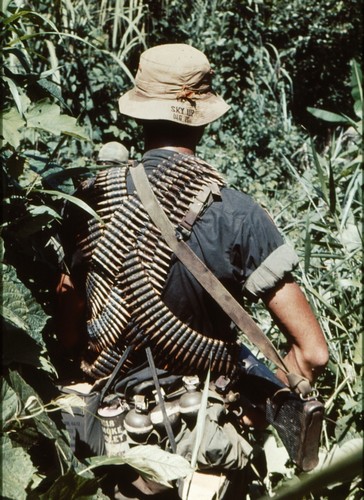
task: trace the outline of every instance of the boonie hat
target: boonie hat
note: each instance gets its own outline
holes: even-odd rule
[[[129,154],[127,149],[124,145],[120,143],[115,141],[110,142],[106,143],[101,147],[97,157],[97,162],[123,163],[128,161]]]
[[[150,120],[166,120],[190,126],[199,126],[207,124],[222,116],[230,107],[223,99],[212,91],[211,84],[212,70],[208,60],[202,52],[187,44],[164,44],[149,49],[142,53],[135,81],[135,87],[119,98],[119,109],[121,113],[137,119]]]

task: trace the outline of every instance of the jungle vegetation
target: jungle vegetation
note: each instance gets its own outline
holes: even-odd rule
[[[268,209],[288,242],[292,243],[301,258],[296,274],[324,330],[330,349],[330,363],[316,385],[326,408],[319,467],[314,473],[300,475],[289,461],[276,434],[272,430],[259,438],[266,451],[265,470],[257,470],[250,498],[278,495],[274,498],[361,499],[362,395],[362,120],[363,98],[361,60],[362,17],[359,0],[185,0],[86,0],[3,0],[1,10],[1,107],[2,218],[1,233],[2,309],[1,443],[3,499],[104,498],[93,470],[103,462],[80,462],[72,455],[67,434],[59,421],[60,408],[71,411],[76,402],[57,394],[57,367],[59,362],[54,323],[54,289],[58,278],[62,254],[55,236],[62,218],[62,205],[72,194],[79,181],[95,172],[95,156],[102,144],[113,139],[124,143],[136,159],[142,154],[140,133],[136,125],[117,112],[117,96],[131,88],[140,53],[147,47],[166,42],[188,42],[206,53],[215,71],[214,89],[230,103],[231,111],[209,127],[197,152],[225,174],[230,185],[249,193]],[[150,451],[146,448],[126,461],[159,480],[176,477],[162,455],[159,468],[144,470]],[[258,303],[250,311],[278,347],[284,351],[284,341]],[[183,476],[185,464],[175,464]]]

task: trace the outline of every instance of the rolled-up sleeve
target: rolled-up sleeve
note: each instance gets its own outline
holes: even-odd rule
[[[283,244],[273,251],[250,275],[244,284],[243,289],[254,297],[259,298],[271,289],[297,266],[298,262],[298,257],[294,250],[287,244]]]

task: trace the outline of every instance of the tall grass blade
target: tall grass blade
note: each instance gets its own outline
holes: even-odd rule
[[[58,198],[62,198],[74,204],[88,213],[98,221],[99,223],[103,224],[103,222],[100,216],[87,204],[80,199],[74,196],[61,192],[62,191],[48,190],[43,189],[39,192],[44,193]]]
[[[329,161],[329,197],[330,205],[329,203],[330,210],[332,214],[335,214],[336,210],[336,195],[334,174],[331,161]]]
[[[342,232],[345,226],[350,215],[353,203],[355,196],[359,191],[362,185],[363,179],[363,175],[361,169],[361,165],[359,164],[348,186],[344,201],[345,203],[344,207],[342,211],[341,219],[340,232]]]
[[[208,398],[209,387],[210,381],[210,369],[209,369],[206,377],[203,391],[201,401],[201,405],[198,413],[196,425],[196,438],[192,452],[191,461],[190,463],[192,468],[195,469],[196,467],[198,454],[204,433],[207,410]],[[192,472],[185,480],[183,487],[183,500],[188,500],[190,488],[193,476]]]
[[[321,165],[319,156],[317,153],[315,146],[311,140],[311,147],[313,156],[314,164],[316,168],[320,184],[320,185],[322,196],[325,202],[329,205],[329,202],[327,189],[325,176]]]
[[[310,224],[310,218],[308,213],[306,219],[305,240],[305,249],[304,264],[304,268],[305,274],[307,274],[310,268],[311,254],[312,245],[311,245]]]

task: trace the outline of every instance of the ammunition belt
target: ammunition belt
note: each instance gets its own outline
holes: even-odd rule
[[[156,365],[160,368],[187,375],[203,372],[210,366],[213,373],[232,374],[236,367],[237,347],[235,341],[228,342],[208,337],[192,329],[177,318],[162,301],[161,294],[169,271],[172,252],[164,241],[159,231],[150,220],[136,193],[128,195],[126,183],[127,165],[102,171],[97,177],[89,201],[104,221],[103,225],[93,219],[88,221],[85,229],[79,233],[78,245],[89,262],[89,269],[86,280],[86,288],[88,307],[88,319],[87,324],[89,343],[82,366],[91,377],[99,378],[110,374],[128,344],[133,346],[132,352],[122,369],[124,373],[137,363],[146,346],[151,346]],[[213,183],[222,186],[223,181],[219,174],[206,163],[188,155],[175,154],[160,163],[149,178],[158,199],[172,222],[176,227],[189,209],[191,203],[204,187]]]

